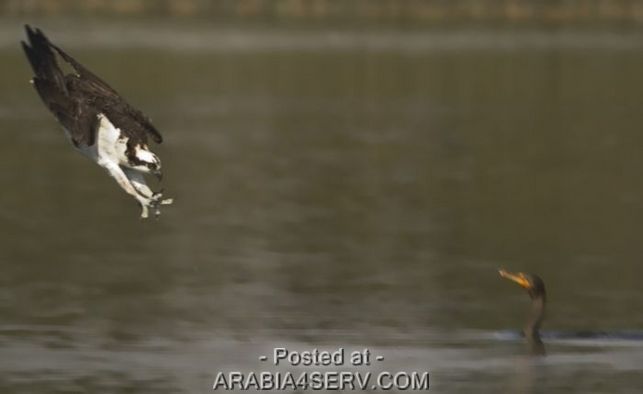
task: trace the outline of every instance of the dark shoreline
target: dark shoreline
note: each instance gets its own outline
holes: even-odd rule
[[[283,0],[250,0],[228,1],[182,0],[116,0],[112,1],[100,0],[42,0],[31,2],[16,0],[0,0],[0,15],[11,16],[49,16],[65,14],[90,15],[162,16],[255,22],[275,21],[288,23],[389,24],[447,25],[464,23],[522,25],[631,25],[636,26],[643,25],[643,3],[630,0],[581,0],[573,2],[558,1],[538,2],[527,0],[454,0],[450,1],[434,0]]]

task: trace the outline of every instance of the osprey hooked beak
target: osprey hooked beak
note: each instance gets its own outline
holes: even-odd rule
[[[160,170],[156,170],[151,173],[156,177],[159,182],[162,182],[163,176],[162,171]]]

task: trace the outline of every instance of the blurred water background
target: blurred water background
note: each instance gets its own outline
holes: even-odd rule
[[[0,133],[0,186],[0,392],[5,393],[179,393],[209,393],[217,371],[262,369],[256,357],[279,345],[294,348],[369,347],[386,356],[385,370],[429,370],[433,392],[638,392],[643,384],[643,342],[595,341],[550,342],[545,360],[531,361],[520,341],[499,341],[496,331],[520,327],[529,301],[522,290],[497,278],[497,267],[538,273],[546,280],[550,303],[545,327],[559,329],[643,329],[643,298],[640,291],[643,223],[643,37],[639,2],[574,2],[591,8],[570,7],[571,2],[549,2],[568,14],[530,6],[532,13],[457,14],[443,2],[412,3],[447,7],[442,14],[394,11],[402,2],[373,2],[385,8],[370,17],[347,7],[321,15],[304,13],[329,2],[238,2],[264,11],[244,16],[229,2],[192,2],[195,11],[173,11],[172,1],[152,10],[149,2],[86,2],[86,9],[73,2],[2,2],[0,25]],[[166,194],[176,199],[158,221],[139,221],[137,205],[98,167],[74,152],[28,82],[32,74],[19,46],[25,22],[36,26],[152,117],[166,141],[155,149],[164,161]],[[285,5],[304,5],[299,15]],[[127,3],[143,7],[117,9]]]

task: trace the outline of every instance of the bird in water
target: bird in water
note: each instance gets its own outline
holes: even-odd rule
[[[499,273],[501,277],[511,280],[527,290],[532,302],[530,312],[527,319],[527,322],[523,330],[524,335],[529,345],[531,353],[537,355],[545,355],[545,348],[539,332],[541,324],[544,318],[546,299],[546,293],[544,281],[539,276],[525,273],[511,273],[505,270],[501,269]]]
[[[170,205],[173,199],[163,199],[162,192],[153,192],[147,184],[144,175],[149,174],[157,176],[161,180],[161,162],[157,155],[150,151],[148,145],[148,136],[156,143],[162,143],[162,136],[142,112],[128,104],[112,87],[87,69],[60,48],[50,42],[40,29],[33,29],[27,25],[26,30],[28,41],[21,43],[35,75],[31,81],[44,103],[62,125],[68,138],[76,149],[105,169],[125,191],[137,200],[142,209],[141,218],[147,218],[150,208],[158,218],[161,205]],[[58,58],[72,71],[66,73],[59,65]]]
[[[542,278],[537,275],[522,273],[511,273],[503,269],[499,270],[500,276],[516,283],[526,289],[531,299],[531,305],[526,324],[523,330],[523,334],[528,343],[531,353],[535,355],[545,355],[545,347],[541,338],[551,339],[576,340],[595,340],[599,339],[606,340],[643,341],[643,331],[639,330],[613,330],[609,331],[591,330],[565,331],[548,331],[541,333],[540,328],[545,316],[546,296],[545,284]]]

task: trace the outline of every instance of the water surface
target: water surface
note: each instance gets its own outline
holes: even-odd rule
[[[498,340],[495,331],[520,326],[529,300],[522,290],[497,278],[497,267],[539,273],[547,283],[550,304],[545,326],[557,329],[643,329],[641,274],[643,130],[643,37],[633,33],[571,32],[301,30],[103,22],[74,24],[52,21],[36,24],[153,118],[167,141],[156,149],[164,161],[166,194],[176,199],[158,221],[140,221],[136,204],[99,168],[72,150],[28,83],[31,74],[16,42],[23,37],[18,23],[3,23],[0,126],[3,135],[0,206],[0,391],[7,393],[48,392],[209,392],[215,373],[228,370],[260,370],[258,355],[278,346],[372,348],[384,355],[387,370],[429,370],[433,392],[637,392],[643,382],[641,343],[612,341],[553,341],[544,360],[531,360],[521,342]]]

